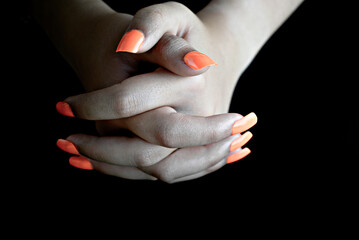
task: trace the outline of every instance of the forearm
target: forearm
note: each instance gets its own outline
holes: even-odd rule
[[[220,37],[225,45],[230,46],[231,50],[241,54],[240,64],[245,66],[249,64],[263,45],[270,37],[285,21],[295,10],[303,0],[212,0],[208,6],[206,7],[199,13],[199,17],[211,28],[215,29],[216,34]]]
[[[100,0],[55,0],[51,1],[45,0],[33,0],[33,14],[37,20],[44,29],[58,50],[72,66],[76,65],[76,53],[81,50],[81,44],[86,44],[86,38],[91,37],[91,28],[86,28],[86,26],[94,26],[96,23],[96,19],[114,13],[105,3]]]

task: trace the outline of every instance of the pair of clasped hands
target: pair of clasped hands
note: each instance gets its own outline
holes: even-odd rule
[[[96,21],[91,30],[91,34],[87,41],[77,48],[79,53],[74,68],[86,90],[86,93],[69,97],[56,105],[57,111],[66,116],[95,121],[99,136],[75,134],[56,142],[59,148],[76,156],[70,157],[69,162],[74,167],[90,170],[94,169],[103,173],[128,179],[160,180],[169,183],[195,179],[217,170],[223,166],[241,159],[250,153],[249,149],[243,147],[253,135],[247,130],[256,124],[257,118],[253,112],[245,116],[228,112],[233,91],[239,75],[237,62],[230,57],[239,54],[231,50],[230,44],[220,43],[226,36],[217,36],[211,23],[206,24],[205,14],[201,18],[179,3],[169,2],[141,9],[135,16],[118,13],[110,14]],[[132,133],[126,135],[124,131]]]

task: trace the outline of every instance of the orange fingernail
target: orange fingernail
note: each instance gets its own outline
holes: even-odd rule
[[[56,104],[56,108],[59,113],[66,116],[71,117],[75,117],[73,113],[69,104],[65,102],[59,102]]]
[[[73,143],[67,140],[62,139],[58,139],[57,142],[57,146],[62,150],[66,152],[71,154],[80,155],[78,151]]]
[[[198,70],[211,65],[217,65],[217,63],[209,57],[206,55],[202,53],[193,51],[188,53],[184,56],[184,62],[190,67],[195,70]]]
[[[250,132],[248,131],[242,135],[238,138],[233,141],[230,147],[230,152],[232,152],[242,147],[243,146],[252,138],[253,134]]]
[[[131,30],[125,34],[122,38],[116,50],[116,52],[126,52],[137,53],[142,44],[144,40],[144,35],[141,31],[137,30]]]
[[[240,119],[235,122],[232,128],[232,135],[233,135],[244,132],[252,127],[256,124],[258,120],[256,114],[252,112],[253,113],[251,113]]]
[[[247,156],[247,155],[251,153],[251,152],[249,148],[245,148],[241,150],[232,154],[229,156],[228,156],[227,160],[227,164],[229,164],[237,161],[242,159]]]
[[[93,170],[93,167],[91,163],[87,158],[79,156],[74,156],[69,159],[69,164],[74,167],[86,170]]]

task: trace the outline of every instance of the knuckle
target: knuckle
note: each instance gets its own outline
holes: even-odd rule
[[[171,174],[168,170],[161,168],[157,169],[154,173],[155,177],[162,181],[166,183],[171,183],[174,179],[173,174]]]
[[[177,131],[174,125],[172,124],[161,124],[157,130],[156,133],[156,138],[159,144],[162,146],[170,148],[175,148],[177,144],[177,137],[178,139]]]
[[[135,165],[140,168],[144,168],[153,165],[158,162],[154,155],[155,155],[154,151],[150,149],[144,149],[146,150],[138,151],[136,152],[134,157]]]
[[[135,164],[136,166],[141,168],[142,167],[147,167],[151,165],[152,163],[150,156],[147,152],[143,152],[139,153],[136,153],[134,158]]]
[[[158,5],[155,5],[143,8],[138,11],[135,15],[135,19],[140,22],[150,23],[155,25],[159,25],[163,21],[164,17],[164,7],[160,4],[156,4]]]
[[[205,133],[207,135],[202,137],[204,137],[207,139],[209,143],[213,143],[218,141],[228,136],[225,135],[227,128],[228,127],[221,122],[217,122],[212,119],[208,119],[207,117],[208,123]]]
[[[137,110],[138,109],[140,104],[140,100],[134,95],[125,91],[119,91],[115,93],[114,102],[116,116],[120,118],[128,117],[133,115]]]
[[[163,4],[169,7],[175,8],[180,10],[189,11],[191,10],[183,4],[175,1],[169,1]]]

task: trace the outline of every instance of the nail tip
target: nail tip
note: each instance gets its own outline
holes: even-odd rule
[[[58,139],[56,143],[57,147],[63,151],[68,153],[76,155],[80,155],[80,154],[77,149],[75,145],[71,142],[65,139]]]
[[[137,53],[142,45],[142,44],[144,40],[144,35],[141,31],[133,29],[134,30],[131,30],[126,33],[125,34],[120,41],[117,47],[116,52],[120,52]]]
[[[242,118],[238,119],[240,120],[235,121],[232,127],[232,135],[234,135],[245,131],[251,128],[255,125],[257,124],[258,120],[257,116],[253,111]]]
[[[69,104],[65,102],[59,102],[56,104],[56,108],[57,112],[65,116],[70,117],[75,117],[75,116]]]
[[[74,167],[85,170],[92,170],[94,169],[91,163],[87,158],[79,156],[74,156],[69,158],[69,164]]]
[[[240,160],[244,158],[251,153],[251,150],[247,147],[243,149],[238,152],[233,154],[228,157],[226,163],[228,164],[233,163]]]
[[[230,152],[233,152],[242,147],[249,142],[253,135],[251,132],[247,131],[247,132],[241,135],[237,138],[234,140],[230,146]]]
[[[218,65],[215,61],[205,54],[199,52],[193,51],[188,53],[184,56],[184,60],[185,64],[195,70],[199,70],[209,66]]]

